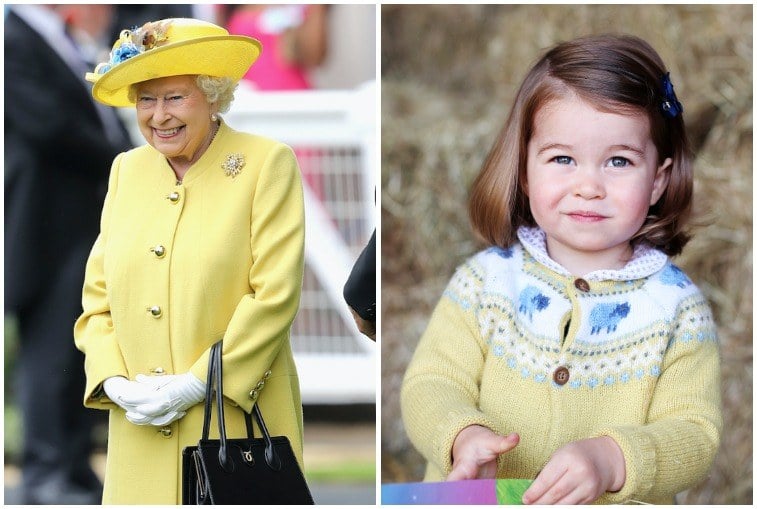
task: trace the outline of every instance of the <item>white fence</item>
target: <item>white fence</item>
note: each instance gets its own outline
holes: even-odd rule
[[[360,334],[343,299],[342,289],[355,260],[375,228],[375,154],[376,146],[375,115],[376,107],[375,88],[372,83],[353,91],[255,92],[240,85],[231,111],[223,116],[226,122],[236,130],[260,134],[287,143],[295,150],[303,175],[306,221],[305,272],[300,310],[292,328],[292,344],[301,384],[303,404],[376,403],[376,359],[377,345]],[[137,130],[132,112],[123,110],[136,141],[143,140]]]

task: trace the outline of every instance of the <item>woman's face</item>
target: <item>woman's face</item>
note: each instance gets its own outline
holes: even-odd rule
[[[136,84],[136,106],[139,128],[146,141],[170,160],[186,164],[196,162],[210,143],[212,132],[211,114],[215,112],[215,104],[208,103],[206,97],[196,84],[195,76],[183,75],[155,79]]]

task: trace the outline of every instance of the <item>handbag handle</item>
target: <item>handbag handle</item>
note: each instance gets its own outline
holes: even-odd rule
[[[209,430],[212,411],[212,396],[214,387],[215,360],[214,361],[215,350],[220,342],[213,345],[210,352],[207,373],[207,378],[205,394],[204,409],[204,416],[202,436],[202,440],[207,440],[209,435]]]
[[[211,416],[212,412],[211,407],[212,393],[215,388],[220,442],[219,453],[219,461],[224,470],[230,471],[234,469],[233,463],[230,462],[227,452],[227,443],[223,399],[222,348],[222,340],[213,345],[210,352],[206,389],[205,409],[202,437],[204,441],[208,439]],[[265,460],[269,467],[277,471],[281,469],[281,461],[274,447],[257,402],[256,401],[252,408],[265,442]],[[253,440],[254,434],[250,414],[243,411],[247,430],[248,440]]]

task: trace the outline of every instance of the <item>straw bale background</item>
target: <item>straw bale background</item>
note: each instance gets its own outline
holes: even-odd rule
[[[382,482],[420,480],[424,463],[407,439],[400,419],[398,395],[404,369],[455,266],[481,247],[473,240],[466,213],[467,191],[501,125],[521,79],[542,50],[560,41],[591,33],[624,32],[644,37],[657,49],[670,70],[698,157],[696,162],[695,209],[701,225],[678,261],[710,299],[718,323],[722,350],[724,419],[725,423],[721,450],[706,481],[679,496],[679,504],[752,504],[752,412],[753,390],[752,339],[752,5],[630,6],[604,5],[501,6],[461,5],[382,6],[382,11],[382,320]]]

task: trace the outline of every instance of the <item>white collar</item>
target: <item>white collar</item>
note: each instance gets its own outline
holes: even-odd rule
[[[621,269],[603,269],[591,272],[581,277],[587,280],[600,281],[604,280],[627,281],[647,277],[657,272],[663,268],[668,259],[664,253],[646,244],[637,244],[634,249],[633,255],[627,264]],[[555,272],[564,276],[572,277],[573,275],[565,268],[551,258],[547,252],[545,231],[538,227],[527,227],[523,226],[518,228],[517,234],[521,243],[533,258]]]

